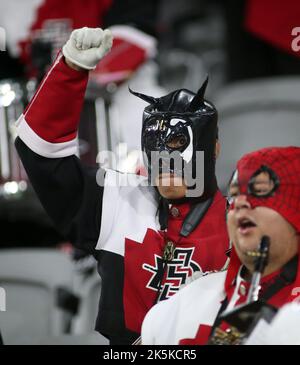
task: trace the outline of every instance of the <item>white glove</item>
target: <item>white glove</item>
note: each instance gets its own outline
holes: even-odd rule
[[[95,69],[98,63],[110,50],[112,46],[113,41],[113,37],[111,32],[109,29],[103,30],[100,28],[89,28],[85,27],[73,31],[70,38],[67,42],[63,47],[62,51],[65,58],[72,62],[74,64],[82,68],[89,70]]]

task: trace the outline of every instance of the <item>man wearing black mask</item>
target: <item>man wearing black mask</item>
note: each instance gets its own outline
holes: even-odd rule
[[[78,121],[88,78],[88,70],[92,70],[111,48],[112,36],[109,30],[84,28],[74,31],[45,78],[32,101],[17,122],[18,135],[16,146],[32,184],[46,210],[60,231],[76,246],[91,252],[98,261],[98,271],[103,281],[96,330],[110,339],[111,344],[130,344],[138,338],[143,320],[148,310],[158,301],[166,299],[176,293],[187,278],[196,272],[219,271],[226,265],[229,242],[226,230],[225,217],[226,201],[216,186],[215,162],[219,147],[217,136],[217,112],[214,106],[204,99],[207,80],[196,94],[188,90],[177,90],[161,98],[155,98],[131,91],[149,103],[144,112],[142,134],[142,146],[148,171],[148,178],[107,170],[86,168],[76,156]]]

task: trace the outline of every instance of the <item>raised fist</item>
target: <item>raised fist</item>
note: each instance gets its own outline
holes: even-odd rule
[[[95,69],[97,64],[110,50],[112,46],[113,40],[112,32],[108,29],[103,30],[100,28],[89,28],[85,27],[73,31],[69,39],[62,49],[63,54],[67,60],[79,67],[84,69],[89,70]]]

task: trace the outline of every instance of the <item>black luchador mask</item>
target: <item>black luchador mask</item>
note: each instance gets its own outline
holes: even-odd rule
[[[157,175],[165,172],[183,177],[189,189],[193,189],[195,180],[198,174],[202,174],[203,183],[203,188],[201,193],[194,197],[208,197],[213,195],[216,190],[215,165],[215,148],[217,136],[217,111],[213,104],[203,99],[208,82],[207,78],[202,86],[196,94],[186,89],[180,89],[160,98],[156,98],[135,92],[129,89],[132,94],[151,104],[144,109],[141,141],[145,162],[148,172],[149,182],[153,184]]]

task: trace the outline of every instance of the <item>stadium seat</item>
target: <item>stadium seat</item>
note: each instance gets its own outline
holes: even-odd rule
[[[29,249],[25,250],[14,249],[10,250],[2,250],[0,256],[0,287],[5,290],[6,298],[6,312],[0,312],[0,322],[2,334],[5,344],[21,344],[34,338],[42,338],[46,336],[55,336],[63,334],[69,330],[71,317],[72,317],[67,308],[62,308],[64,305],[62,299],[67,298],[67,294],[72,292],[73,268],[73,264],[69,256],[64,253],[54,249],[41,249],[35,250]]]
[[[217,163],[217,174],[220,188],[225,192],[229,180],[235,166],[237,160],[244,154],[257,149],[270,146],[286,146],[291,145],[300,146],[300,121],[299,117],[300,113],[300,78],[296,76],[291,77],[280,77],[254,80],[235,83],[224,88],[215,95],[214,102],[219,112],[219,133],[221,144],[221,153]]]
[[[101,291],[101,280],[96,270],[92,274],[88,276],[84,276],[79,274],[75,275],[74,282],[74,291],[78,296],[80,298],[80,302],[78,310],[78,314],[73,318],[72,323],[71,333],[75,335],[82,335],[91,333],[94,329],[98,310],[99,299]]]

